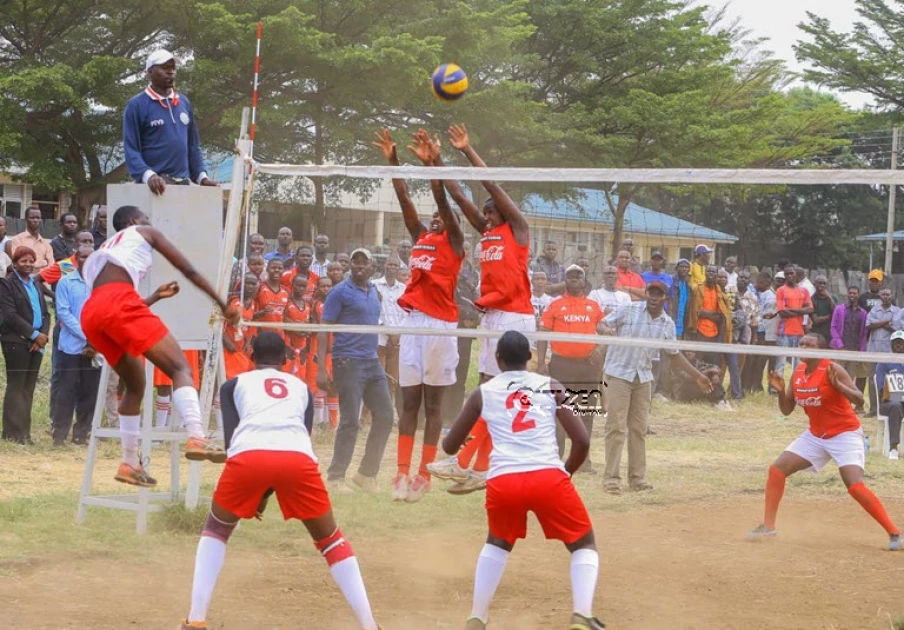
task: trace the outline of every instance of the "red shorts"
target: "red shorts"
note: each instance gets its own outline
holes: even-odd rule
[[[81,315],[81,326],[89,344],[102,354],[111,366],[117,365],[125,353],[136,358],[142,355],[169,334],[169,330],[158,316],[152,312],[130,283],[116,282],[103,285],[93,290],[83,308]]]
[[[506,474],[488,480],[486,490],[486,507],[490,534],[511,544],[520,538],[525,538],[527,529],[527,514],[530,510],[535,513],[547,539],[555,539],[571,545],[592,531],[592,524],[586,509],[569,476],[562,470],[550,468],[531,472]]]
[[[274,490],[285,519],[295,518],[302,520],[314,519],[324,515],[331,509],[329,497],[321,477],[318,464],[307,455],[299,452],[254,450],[242,452],[228,459],[213,495],[213,500],[220,506],[239,517],[248,519],[253,517],[265,492],[269,489]]]

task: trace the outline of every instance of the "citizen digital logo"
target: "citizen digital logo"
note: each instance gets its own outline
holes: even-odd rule
[[[597,389],[544,388],[534,389],[512,380],[508,385],[506,389],[514,389],[524,392],[523,396],[530,398],[530,394],[545,394],[555,399],[559,395],[564,395],[565,398],[562,405],[577,415],[586,415],[601,414],[603,410],[601,405],[602,391]],[[608,386],[603,382],[604,387]]]

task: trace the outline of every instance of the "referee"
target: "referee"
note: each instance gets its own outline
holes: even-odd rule
[[[590,437],[592,431],[594,414],[601,404],[600,395],[602,390],[600,346],[594,344],[556,341],[551,342],[552,356],[547,367],[546,363],[547,341],[538,341],[539,371],[552,377],[568,389],[568,399],[575,399],[575,412],[581,416]],[[565,294],[549,303],[543,312],[540,323],[540,330],[547,331],[580,334],[591,334],[602,331],[599,327],[605,315],[597,302],[586,297],[584,292],[585,273],[582,267],[572,264],[565,271]],[[560,458],[564,455],[565,434],[561,425],[557,425],[557,437]],[[592,473],[592,467],[588,459],[583,469]]]
[[[208,177],[200,145],[199,135],[192,106],[187,97],[175,91],[176,60],[172,53],[159,49],[150,54],[145,64],[149,82],[145,90],[131,99],[125,108],[123,124],[124,151],[127,169],[133,181],[147,184],[155,195],[163,194],[168,184],[188,185],[191,181],[204,186],[218,186]]]

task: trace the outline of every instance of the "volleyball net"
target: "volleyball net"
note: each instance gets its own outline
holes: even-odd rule
[[[871,243],[852,240],[846,259],[812,264],[812,253],[805,243],[780,244],[759,218],[776,211],[775,205],[824,198],[828,192],[846,191],[855,202],[839,211],[854,216],[865,211],[856,200],[867,199],[874,214],[890,187],[904,183],[904,173],[892,170],[794,169],[593,169],[314,165],[254,163],[242,215],[242,234],[235,256],[243,261],[253,256],[249,235],[260,232],[273,250],[280,227],[292,228],[292,248],[313,247],[317,234],[329,236],[328,260],[344,262],[357,247],[371,251],[374,261],[373,281],[385,275],[386,261],[404,258],[412,242],[391,180],[404,180],[421,222],[428,227],[437,207],[429,183],[431,179],[456,182],[478,209],[489,196],[483,181],[497,182],[523,213],[528,223],[532,287],[538,282],[561,285],[554,291],[535,290],[535,313],[539,320],[542,310],[563,293],[564,270],[575,264],[585,271],[586,296],[599,289],[625,293],[621,281],[612,281],[613,267],[646,279],[668,276],[672,286],[679,276],[678,262],[696,260],[698,249],[708,250],[709,265],[728,275],[727,301],[731,310],[717,326],[720,343],[704,340],[688,311],[703,307],[673,289],[668,299],[685,300],[677,341],[538,330],[524,333],[533,341],[594,343],[599,345],[774,357],[829,357],[838,361],[897,362],[896,355],[882,351],[809,350],[779,345],[781,336],[798,337],[799,329],[772,306],[768,325],[734,313],[744,309],[736,289],[740,273],[754,289],[764,272],[773,278],[786,260],[796,265],[805,289],[824,279],[832,308],[847,303],[850,284],[868,292],[867,270],[882,266],[884,245],[877,237],[875,258],[870,252]],[[315,323],[244,321],[244,326],[306,332],[344,332],[494,338],[505,332],[480,329],[478,322],[483,314],[468,307],[479,294],[480,236],[447,193],[447,199],[462,222],[465,258],[457,295],[462,306],[462,321],[456,330],[428,330],[404,325],[348,326]],[[814,314],[797,323],[831,338],[831,321],[823,294]],[[783,226],[792,241],[808,219],[802,213],[799,224]],[[809,226],[810,233],[830,239],[832,226]],[[886,276],[879,285],[896,293],[894,278]],[[244,283],[236,283],[230,290],[244,297]],[[615,311],[615,306],[600,303],[605,312]],[[765,285],[777,289],[781,283],[773,279]],[[628,262],[618,260],[622,251],[628,251]],[[756,197],[755,210],[744,203]],[[737,268],[725,265],[734,256]],[[731,207],[742,209],[732,218]]]

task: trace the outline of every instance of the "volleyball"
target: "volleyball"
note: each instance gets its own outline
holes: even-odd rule
[[[466,74],[462,68],[455,64],[449,63],[440,65],[432,74],[431,87],[433,93],[436,98],[442,101],[453,101],[459,99],[468,90],[468,79]]]

